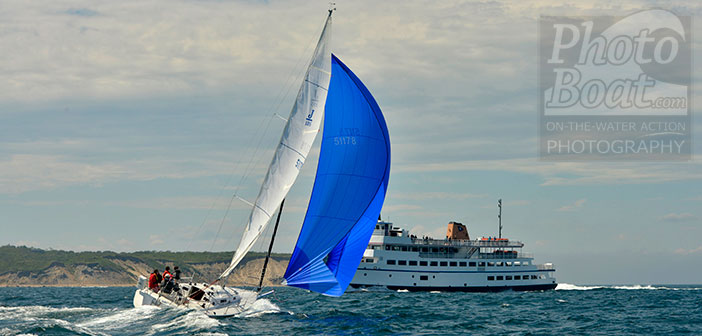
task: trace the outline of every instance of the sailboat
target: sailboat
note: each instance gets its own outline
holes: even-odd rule
[[[331,27],[333,10],[329,10],[325,24],[278,145],[250,214],[247,225],[230,264],[218,278],[209,283],[184,282],[169,293],[149,289],[145,276],[139,278],[134,298],[134,306],[155,305],[178,306],[199,309],[209,316],[220,317],[240,315],[249,311],[256,301],[273,292],[261,293],[262,283],[286,197],[303,166],[323,120],[323,134],[319,160],[312,192],[303,224],[284,277],[284,284],[331,296],[341,296],[351,282],[372,234],[385,198],[390,171],[390,142],[386,124],[380,108],[369,91],[357,76],[338,58],[330,52]],[[255,291],[225,286],[227,278],[259,239],[277,209],[278,213],[259,285]]]

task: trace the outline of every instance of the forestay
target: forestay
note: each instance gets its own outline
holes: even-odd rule
[[[331,71],[331,53],[329,49],[329,44],[331,36],[331,10],[326,22],[300,89],[281,138],[265,178],[255,202],[242,238],[229,266],[219,278],[227,277],[247,253],[262,233],[275,211],[287,194],[297,177],[304,163],[313,142],[318,132],[324,111]]]
[[[386,124],[380,109],[371,94],[353,72],[336,57],[332,55],[332,75],[324,122],[324,131],[318,168],[311,197],[303,225],[285,275],[287,285],[303,288],[331,296],[339,296],[343,294],[354,275],[370,239],[383,203],[388,183],[390,164],[390,145]]]

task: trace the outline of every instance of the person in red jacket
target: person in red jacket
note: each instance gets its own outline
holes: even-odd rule
[[[154,269],[153,273],[150,274],[148,285],[150,289],[156,292],[158,292],[159,288],[159,283],[158,279],[160,274],[159,275],[158,269]]]
[[[170,272],[170,268],[171,267],[167,266],[166,265],[165,270],[163,274],[163,278],[167,277],[165,276],[168,275],[170,277],[172,277],[172,274]]]

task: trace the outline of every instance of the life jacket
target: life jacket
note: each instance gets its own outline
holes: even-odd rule
[[[149,280],[148,285],[150,289],[153,289],[158,288],[158,278],[156,274],[154,273],[152,273],[149,278]]]
[[[167,276],[172,277],[172,273],[171,275],[170,271],[166,270],[165,272],[164,270],[163,277],[164,278],[166,278],[166,275],[169,275]]]

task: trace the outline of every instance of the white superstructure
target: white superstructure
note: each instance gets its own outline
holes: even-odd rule
[[[517,290],[517,291],[554,289],[557,284],[553,274],[555,270],[553,264],[534,264],[532,256],[521,252],[524,243],[503,238],[492,237],[470,240],[466,226],[450,221],[446,239],[435,239],[410,235],[408,231],[393,226],[390,222],[378,221],[367,249],[351,284],[354,288],[378,286],[383,286],[393,290],[426,291],[488,291]]]

